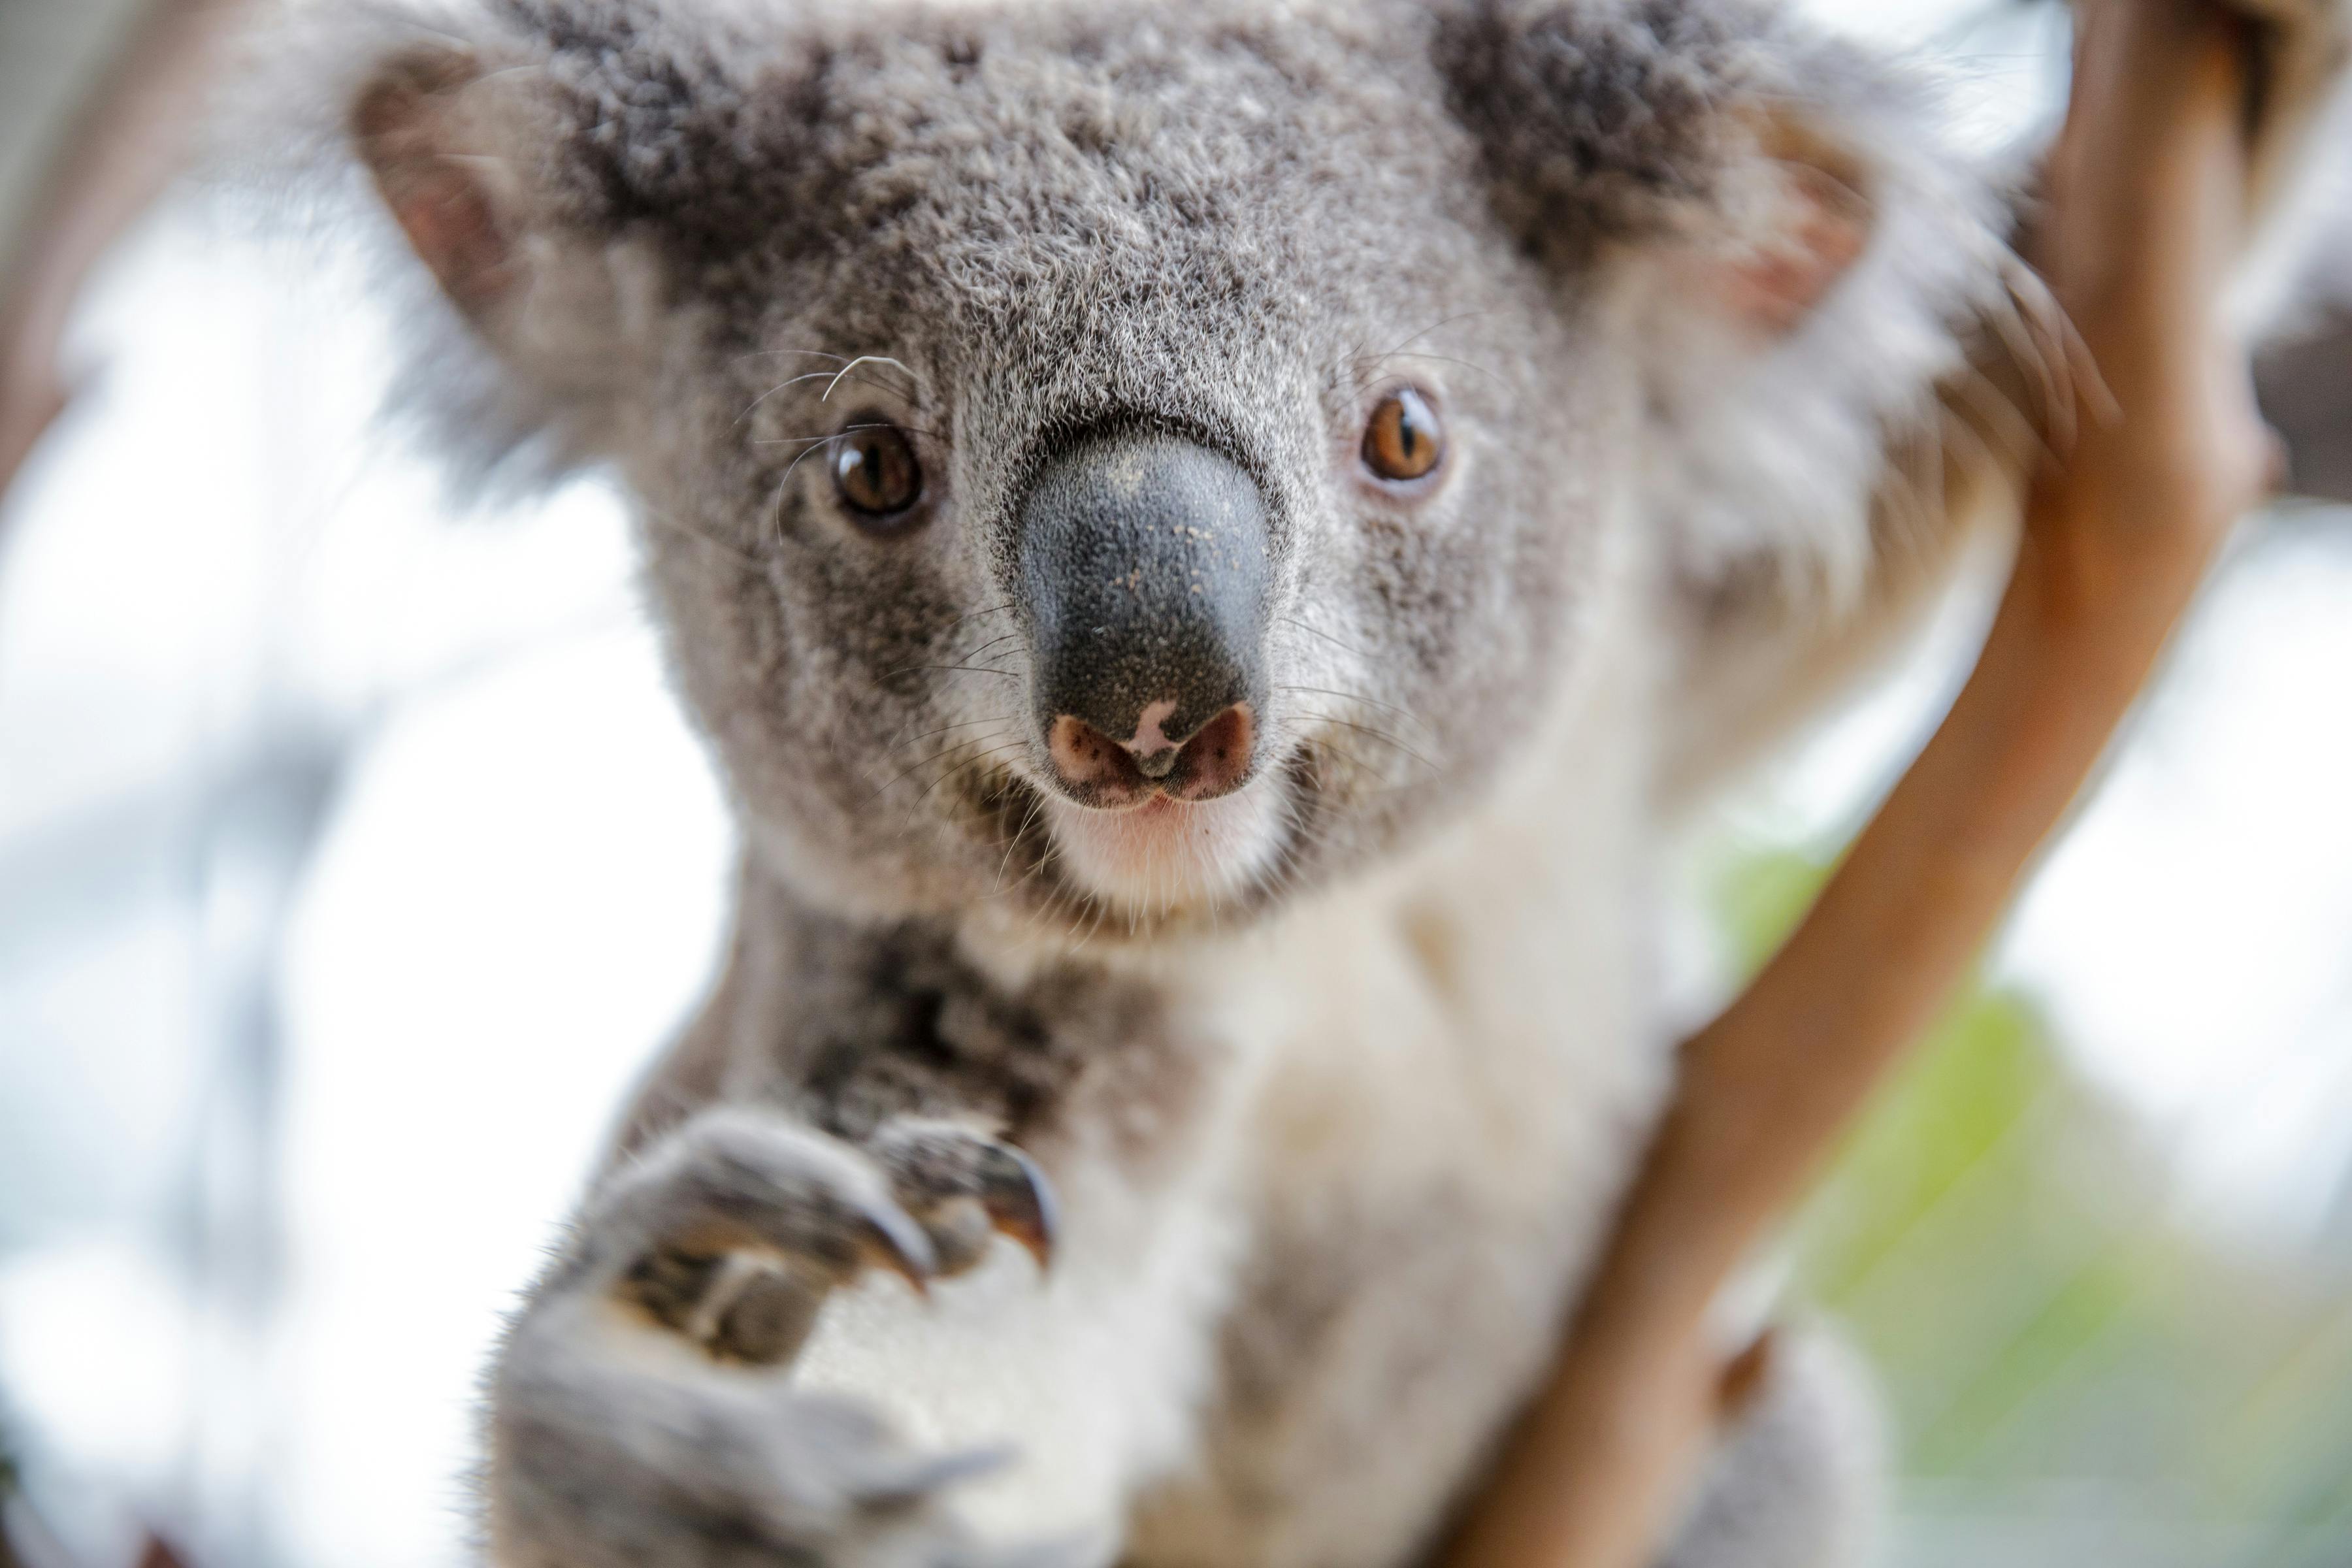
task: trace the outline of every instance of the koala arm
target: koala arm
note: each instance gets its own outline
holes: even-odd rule
[[[912,1169],[868,1155],[789,1118],[730,1108],[699,1112],[600,1184],[565,1248],[511,1327],[492,1374],[487,1509],[492,1555],[502,1563],[685,1565],[769,1562],[926,1566],[1015,1561],[983,1550],[954,1510],[950,1491],[990,1458],[974,1453],[920,1456],[860,1402],[807,1393],[772,1373],[799,1355],[828,1296],[878,1268],[920,1283],[940,1271],[946,1253],[916,1213],[940,1214],[948,1203]],[[992,1157],[1019,1174],[1019,1162],[976,1140],[965,1148],[974,1193]],[[1009,1212],[1035,1189],[985,1200]]]
[[[746,872],[727,968],[705,1006],[642,1088],[565,1244],[515,1320],[491,1371],[485,1511],[501,1563],[817,1563],[849,1568],[1108,1561],[1119,1547],[1130,1496],[1188,1440],[1231,1250],[1212,1161],[1184,1161],[1174,1186],[1122,1161],[1082,1071],[1039,1117],[1010,1127],[973,1045],[863,1039],[866,1027],[904,1018],[908,989],[927,990],[959,1017],[1015,1005],[986,977],[900,931],[872,931],[811,913],[759,872]],[[1076,1014],[1046,1012],[1040,1022],[1090,1063],[1113,1056]]]
[[[512,1322],[492,1364],[484,1474],[486,1538],[499,1563],[687,1565],[787,1562],[897,1568],[1045,1561],[1034,1548],[985,1547],[960,1509],[959,1489],[1005,1458],[974,1449],[920,1452],[867,1399],[807,1390],[790,1375],[835,1293],[889,1291],[865,1278],[878,1271],[915,1289],[980,1262],[993,1226],[1047,1257],[1055,1230],[1051,1188],[1024,1155],[959,1128],[904,1126],[862,1148],[782,1106],[729,1104],[729,1069],[779,978],[759,921],[739,915],[727,962],[709,997],[637,1090],[568,1239]]]
[[[1167,1322],[1164,1269],[1125,1282],[1076,1262],[1048,1276],[991,1241],[1005,1235],[1042,1262],[1056,1239],[1052,1190],[1034,1163],[1011,1146],[952,1121],[905,1118],[853,1142],[777,1108],[728,1104],[698,1110],[616,1166],[595,1188],[565,1247],[510,1328],[491,1374],[486,1513],[495,1559],[503,1563],[624,1564],[816,1563],[856,1568],[1108,1560],[1131,1488],[1134,1412],[1177,1408],[1176,1391],[1141,1387],[1183,1359],[1145,1353],[1187,1330]]]

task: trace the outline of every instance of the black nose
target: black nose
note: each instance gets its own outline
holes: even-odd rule
[[[1129,805],[1155,792],[1203,799],[1238,787],[1250,773],[1265,699],[1265,647],[1271,574],[1265,509],[1257,486],[1239,466],[1195,443],[1165,435],[1136,433],[1092,438],[1054,457],[1037,474],[1021,507],[1017,570],[1034,645],[1037,718],[1064,788],[1091,805]]]

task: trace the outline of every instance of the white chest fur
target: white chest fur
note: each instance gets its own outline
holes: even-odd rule
[[[1261,1015],[1275,1029],[1242,1150],[1238,1198],[1248,1232],[1200,1447],[1143,1505],[1130,1560],[1150,1564],[1382,1563],[1411,1552],[1556,1342],[1559,1320],[1664,1090],[1668,1061],[1648,1014],[1646,761],[1637,743],[1596,750],[1592,737],[1638,738],[1643,685],[1631,669],[1590,686],[1570,721],[1485,808],[1372,888],[1356,888],[1298,912],[1260,955]]]
[[[1531,1384],[1663,1090],[1668,1060],[1649,1016],[1646,672],[1629,661],[1583,679],[1549,736],[1465,820],[1379,875],[1303,902],[1272,923],[1187,956],[1159,975],[1186,1004],[1189,1034],[1223,1044],[1228,1070],[1195,1111],[1208,1124],[1181,1176],[1145,1190],[1081,1149],[1061,1171],[1068,1219],[1062,1260],[1045,1281],[1009,1251],[919,1306],[893,1280],[837,1300],[802,1359],[799,1379],[880,1404],[925,1447],[1014,1447],[1019,1460],[966,1494],[972,1521],[998,1538],[1094,1540],[1103,1562],[1232,1568],[1397,1562],[1410,1553]]]

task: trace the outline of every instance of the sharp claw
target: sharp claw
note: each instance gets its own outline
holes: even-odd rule
[[[885,1268],[905,1279],[919,1296],[928,1296],[928,1283],[939,1268],[935,1249],[920,1226],[904,1213],[891,1206],[864,1210],[860,1215],[859,1247],[860,1260],[868,1266]]]
[[[981,1201],[993,1226],[1030,1252],[1042,1270],[1050,1267],[1058,1229],[1057,1204],[1050,1180],[1030,1157],[1016,1148],[1002,1144],[993,1146],[981,1174]]]

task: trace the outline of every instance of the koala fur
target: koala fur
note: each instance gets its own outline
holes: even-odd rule
[[[701,1014],[649,1076],[562,1251],[514,1322],[490,1374],[483,1512],[492,1556],[524,1565],[1125,1563],[1139,1568],[1377,1568],[1422,1561],[1546,1363],[1672,1072],[1647,948],[1654,858],[1671,809],[1874,647],[2004,498],[2065,354],[2008,245],[2016,190],[1944,147],[1923,82],[1753,0],[1134,0],[950,5],[834,0],[491,0],[336,21],[338,153],[368,176],[448,301],[412,312],[419,395],[461,462],[614,468],[639,505],[645,576],[680,691],[726,778],[745,842],[732,952]],[[1056,784],[1021,521],[1044,467],[1144,431],[1246,475],[1264,567],[1246,784],[1211,800],[1095,811]],[[1873,1468],[1866,1396],[1831,1349],[1801,1337],[1692,1503],[1676,1568],[1832,1568],[1862,1553]],[[857,431],[887,425],[911,443],[922,499],[887,528],[859,523],[834,483]],[[1443,420],[1444,460],[1432,479],[1391,485],[1364,469],[1366,420],[1409,387]]]

